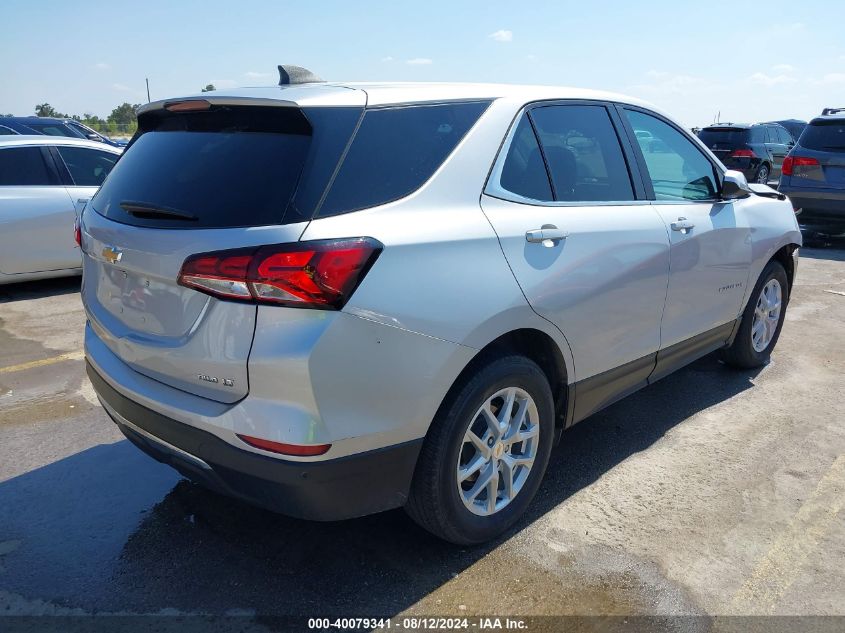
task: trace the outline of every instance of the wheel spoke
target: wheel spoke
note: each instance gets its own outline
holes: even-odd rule
[[[474,501],[480,493],[483,490],[488,486],[492,478],[497,475],[498,470],[494,464],[490,464],[492,466],[480,474],[477,480],[471,489],[465,493],[466,498],[472,501]]]
[[[459,469],[459,475],[458,479],[459,483],[463,483],[467,479],[480,470],[489,460],[484,458],[482,455],[478,455],[467,464]]]
[[[504,404],[499,412],[498,419],[499,427],[502,434],[506,433],[510,425],[513,409],[516,397],[516,390],[512,388],[507,391]]]
[[[498,467],[494,467],[492,470],[492,474],[487,486],[487,511],[492,514],[495,510],[498,497],[498,492],[499,474]]]
[[[500,462],[501,470],[501,475],[503,482],[503,493],[505,498],[509,500],[513,498],[514,494],[514,469],[510,461],[506,459],[502,459]]]
[[[475,448],[485,461],[489,460],[490,456],[490,448],[485,441],[481,438],[470,428],[465,435],[464,441],[470,441]]]
[[[528,399],[523,399],[518,404],[518,408],[508,429],[503,437],[503,441],[508,445],[514,441],[513,439],[519,432],[526,419],[528,407]]]
[[[535,437],[539,434],[539,426],[536,423],[529,428],[515,434],[506,441],[506,445],[511,446],[518,443],[523,442]]]
[[[501,431],[499,427],[499,421],[490,409],[490,404],[488,401],[481,410],[481,412],[485,419],[485,421],[494,439],[498,440],[501,435]]]

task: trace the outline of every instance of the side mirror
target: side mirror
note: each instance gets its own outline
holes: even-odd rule
[[[89,140],[98,141],[102,140],[102,138],[99,134],[93,133],[89,133],[86,135]]]
[[[722,186],[721,197],[724,200],[733,200],[745,198],[751,195],[753,192],[750,188],[746,178],[741,172],[734,170],[727,170],[724,175]]]

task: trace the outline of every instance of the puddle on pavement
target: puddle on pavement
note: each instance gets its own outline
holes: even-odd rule
[[[557,567],[564,573],[550,571],[521,556],[497,549],[408,609],[407,615],[430,615],[441,614],[475,616],[494,616],[595,615],[628,615],[649,613],[650,599],[643,595],[640,581],[631,574],[614,574],[602,579],[591,579],[573,571],[572,561],[564,555],[550,552],[551,557],[557,558]]]

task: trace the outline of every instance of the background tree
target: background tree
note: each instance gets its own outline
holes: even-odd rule
[[[108,122],[123,126],[123,124],[127,126],[136,123],[136,111],[140,106],[140,104],[134,104],[134,105],[124,102],[124,103],[116,107],[107,118]]]
[[[201,92],[206,92],[215,91],[216,89],[214,85],[210,83],[206,85],[206,87],[201,89]]]
[[[67,115],[60,113],[48,103],[44,103],[35,106],[35,112],[36,116],[41,117],[46,117],[67,118]]]

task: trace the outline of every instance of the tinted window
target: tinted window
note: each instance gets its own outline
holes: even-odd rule
[[[372,109],[366,112],[347,154],[324,202],[318,213],[321,217],[380,205],[403,197],[413,192],[432,176],[488,106],[490,102],[474,102]]]
[[[526,198],[542,201],[552,201],[553,197],[548,175],[536,136],[528,116],[524,114],[521,119],[514,133],[502,171],[500,182],[502,188],[513,193]]]
[[[749,130],[744,128],[706,128],[701,130],[698,136],[704,144],[711,148],[715,145],[733,146],[747,142],[749,139]],[[763,136],[759,131],[754,138],[754,142],[762,142]]]
[[[789,132],[784,128],[776,128],[778,139],[780,143],[785,144],[789,144],[794,142]]]
[[[58,146],[58,150],[71,175],[74,184],[78,186],[100,186],[112,169],[119,155],[94,149],[78,147],[66,147]]]
[[[66,126],[58,124],[27,123],[26,125],[40,134],[56,136],[60,136],[76,138],[84,138],[84,136]]]
[[[845,120],[833,120],[829,121],[814,121],[805,128],[799,140],[799,144],[804,147],[809,149],[840,152],[845,151]]]
[[[183,228],[253,226],[280,223],[291,200],[311,145],[312,127],[300,109],[281,107],[249,107],[229,106],[200,112],[174,113],[158,110],[142,115],[139,120],[140,130],[117,163],[109,178],[93,199],[91,204],[97,212],[117,221],[144,226]],[[181,220],[172,214],[174,210],[183,216]]]
[[[606,108],[599,106],[549,106],[532,109],[530,115],[536,128],[551,177],[555,199],[559,201],[626,201],[635,199],[630,177],[618,138]],[[641,143],[647,142],[638,137]]]
[[[657,200],[704,200],[716,198],[717,189],[713,166],[700,150],[683,134],[672,126],[653,116],[638,111],[624,110],[636,134],[642,131],[648,131],[658,142],[650,147],[640,144]]]
[[[13,135],[17,133],[15,132],[9,128],[4,126],[0,126],[0,135]]]
[[[40,148],[36,147],[22,147],[18,148],[8,148],[0,149],[0,186],[19,186],[48,185],[55,184],[44,161]]]

